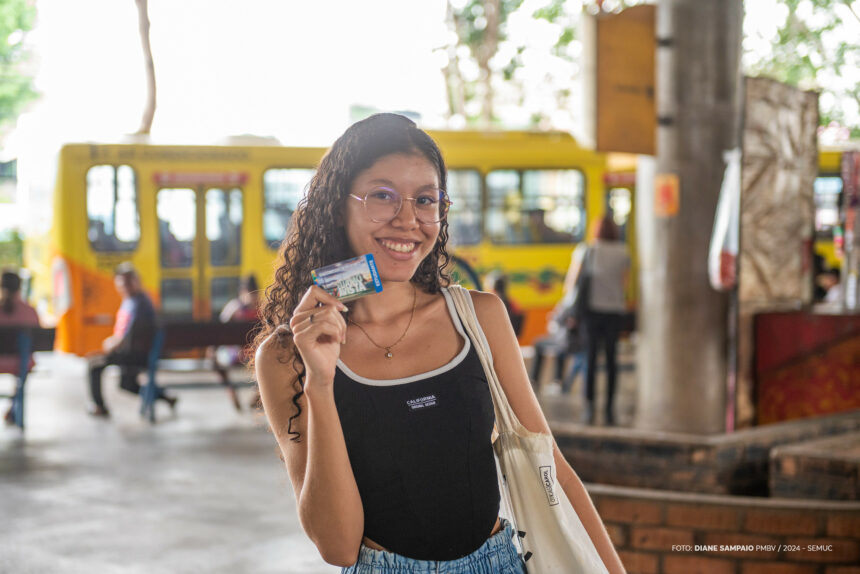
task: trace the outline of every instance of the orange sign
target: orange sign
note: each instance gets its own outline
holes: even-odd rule
[[[655,177],[655,215],[658,217],[673,217],[678,214],[680,206],[680,193],[679,178],[677,174],[657,174]]]

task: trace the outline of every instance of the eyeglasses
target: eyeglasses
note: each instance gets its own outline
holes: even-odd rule
[[[422,191],[415,198],[410,197],[404,198],[395,190],[385,187],[377,187],[361,196],[350,193],[350,197],[362,202],[366,214],[374,223],[387,223],[394,219],[399,213],[402,208],[404,201],[412,201],[414,205],[416,218],[421,224],[434,224],[442,220],[446,214],[452,202],[448,200],[443,190],[436,188]]]

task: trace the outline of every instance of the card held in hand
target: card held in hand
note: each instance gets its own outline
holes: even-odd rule
[[[382,291],[382,286],[372,253],[366,254],[329,265],[312,271],[312,279],[314,283],[342,301],[346,301]]]

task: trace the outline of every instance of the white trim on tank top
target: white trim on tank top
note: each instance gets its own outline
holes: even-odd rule
[[[374,386],[391,386],[413,382],[429,378],[451,370],[462,362],[470,350],[471,342],[464,330],[451,298],[446,288],[442,288],[442,293],[445,298],[448,310],[456,330],[464,340],[463,349],[448,363],[430,371],[402,378],[390,379],[372,379],[356,374],[340,359],[337,360],[337,366],[346,376],[355,381],[364,384]]]

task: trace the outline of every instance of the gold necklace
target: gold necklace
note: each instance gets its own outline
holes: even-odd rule
[[[417,295],[417,289],[413,284],[413,302],[409,321],[402,335],[392,344],[388,346],[380,345],[374,341],[363,327],[352,319],[348,321],[359,328],[373,345],[386,351],[384,357],[389,360],[393,358],[393,354],[390,350],[402,341],[406,335],[413,319],[416,305]]]

